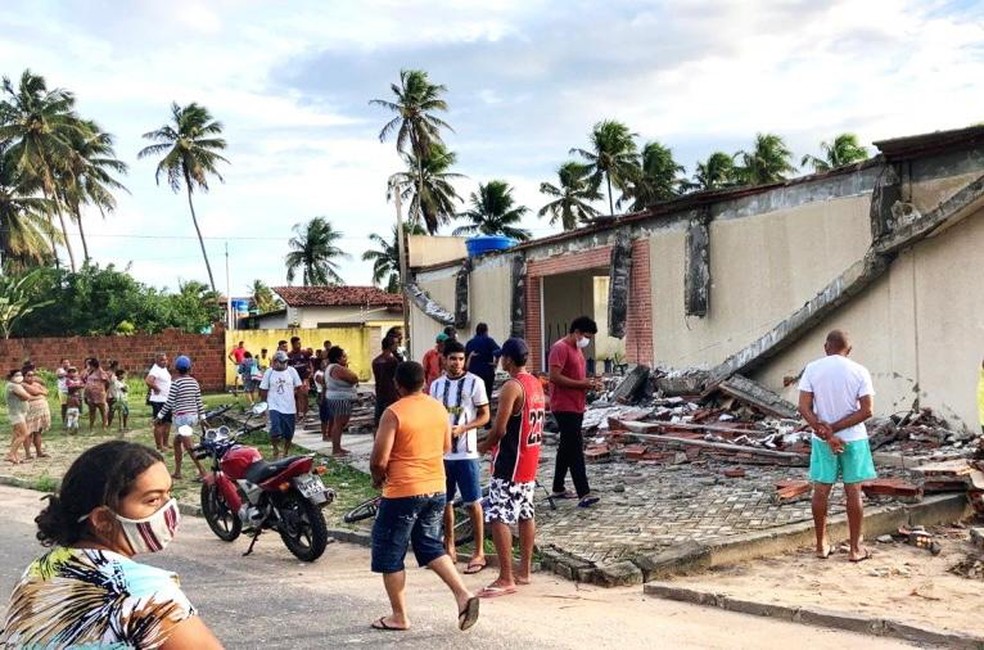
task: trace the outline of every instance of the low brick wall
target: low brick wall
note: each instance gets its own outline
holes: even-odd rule
[[[0,339],[0,369],[5,377],[8,370],[20,366],[28,359],[41,368],[54,369],[62,358],[67,358],[80,369],[84,359],[88,357],[98,357],[105,368],[109,360],[116,360],[133,376],[142,375],[152,364],[156,352],[164,351],[173,359],[181,353],[190,356],[193,362],[193,374],[207,391],[220,391],[225,389],[225,329],[217,326],[210,335],[188,333],[178,330],[168,330],[152,335],[81,337],[57,337]]]

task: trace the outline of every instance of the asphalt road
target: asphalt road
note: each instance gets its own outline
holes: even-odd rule
[[[369,629],[369,623],[388,611],[380,577],[369,572],[369,550],[348,544],[333,543],[316,564],[296,562],[275,534],[264,534],[251,557],[240,557],[248,544],[244,538],[227,545],[213,537],[202,519],[185,517],[176,539],[164,553],[142,557],[143,561],[180,573],[184,589],[206,622],[228,648],[296,649],[346,646],[420,648],[622,648],[672,647],[677,648],[787,648],[790,642],[816,650],[861,647],[868,649],[910,647],[887,640],[775,621],[646,597],[639,588],[609,589],[574,584],[550,575],[537,574],[535,583],[514,595],[483,602],[480,622],[467,634],[457,631],[454,599],[435,575],[408,563],[408,597],[413,628],[406,632],[382,632]],[[33,518],[41,507],[37,492],[0,486],[4,523],[0,528],[0,594],[8,594],[24,568],[41,550],[34,536]],[[465,578],[475,591],[494,577],[490,569]]]

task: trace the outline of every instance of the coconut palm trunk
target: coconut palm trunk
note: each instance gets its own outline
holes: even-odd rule
[[[608,195],[610,207],[610,216],[614,216],[614,212],[612,191],[611,178],[610,173],[606,173],[606,178]]]
[[[216,290],[212,272],[203,239],[197,219],[192,198],[192,188],[191,179],[189,174],[186,169],[184,173],[189,206],[193,222],[199,241],[204,260],[209,278],[210,285],[213,292],[217,291]]]
[[[82,218],[79,206],[75,205],[73,208],[74,215],[76,219],[82,245],[84,258],[83,259],[83,264],[87,264],[89,262],[90,258],[82,222]]]

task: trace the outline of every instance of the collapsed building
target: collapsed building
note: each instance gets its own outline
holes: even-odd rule
[[[984,346],[984,288],[979,267],[984,237],[984,126],[875,142],[879,154],[865,162],[776,184],[701,192],[655,205],[644,211],[599,220],[588,226],[475,257],[463,256],[463,244],[446,238],[410,238],[412,355],[419,359],[441,329],[451,323],[463,331],[485,321],[494,337],[523,336],[531,347],[531,370],[544,370],[548,346],[563,335],[572,319],[585,313],[598,321],[600,332],[586,353],[598,371],[628,363],[652,367],[703,369],[700,392],[707,394],[734,376],[747,377],[795,403],[796,381],[806,363],[822,354],[822,336],[834,327],[851,331],[855,347],[852,357],[870,369],[876,388],[875,413],[883,417],[929,407],[952,427],[978,431],[975,388]]]

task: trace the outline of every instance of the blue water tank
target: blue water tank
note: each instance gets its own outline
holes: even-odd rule
[[[236,318],[244,318],[249,316],[249,307],[250,301],[243,299],[233,299],[231,302],[232,311]]]
[[[517,241],[509,237],[501,236],[493,236],[484,235],[469,238],[465,241],[467,253],[471,257],[478,256],[488,252],[508,249],[516,245]]]

